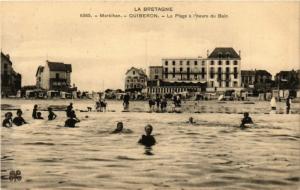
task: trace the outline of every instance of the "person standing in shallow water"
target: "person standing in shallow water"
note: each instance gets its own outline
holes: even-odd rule
[[[291,97],[289,95],[286,100],[286,114],[289,114],[290,112],[291,101]]]
[[[32,113],[32,117],[33,119],[37,119],[37,111],[38,105],[34,105],[33,112]]]
[[[145,126],[145,131],[146,135],[142,135],[142,136],[138,142],[138,143],[143,145],[147,147],[150,147],[156,144],[156,141],[153,135],[151,135],[153,128],[150,124],[149,124]]]
[[[8,112],[6,113],[5,114],[5,118],[2,123],[2,127],[12,127],[12,112]]]
[[[71,117],[71,113],[73,110],[73,103],[70,103],[68,107],[67,105],[67,108],[66,113],[67,117]]]
[[[130,97],[128,93],[126,93],[123,98],[123,102],[124,110],[126,110],[126,112],[129,108],[129,103]]]
[[[70,113],[70,118],[65,121],[65,127],[67,127],[74,128],[76,123],[80,122],[80,120],[76,118],[75,112],[72,110]]]
[[[16,116],[13,120],[13,124],[17,125],[15,126],[20,126],[24,124],[27,124],[27,122],[23,119],[22,115],[22,111],[23,110],[19,109],[17,111],[17,118]]]
[[[52,120],[56,119],[57,115],[54,113],[52,108],[50,106],[48,109],[49,115],[48,116],[48,120]]]

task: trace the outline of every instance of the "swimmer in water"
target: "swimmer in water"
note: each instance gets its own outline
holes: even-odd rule
[[[150,147],[156,144],[156,141],[154,137],[152,136],[154,135],[151,135],[153,128],[150,124],[149,124],[145,126],[145,131],[146,135],[142,135],[141,139],[138,142],[138,143],[143,145],[147,147]]]
[[[44,119],[41,114],[41,112],[37,112],[36,117],[36,119],[43,120]]]
[[[111,133],[121,133],[123,129],[123,123],[122,122],[118,122],[117,125],[116,129]]]
[[[70,118],[65,121],[65,127],[67,127],[74,128],[76,123],[80,122],[80,120],[76,118],[76,116],[74,111],[73,109],[70,113]]]
[[[17,118],[16,116],[13,120],[13,124],[17,125],[15,126],[20,126],[24,124],[27,124],[27,122],[23,119],[22,115],[22,111],[23,110],[19,109],[17,111]]]
[[[245,128],[245,124],[253,124],[252,118],[250,117],[248,112],[245,112],[244,115],[244,117],[241,122],[240,128]]]
[[[195,124],[196,123],[193,118],[194,117],[190,117],[188,123],[191,124]]]
[[[2,127],[12,127],[12,116],[13,116],[12,112],[8,112],[6,113],[5,114],[5,118],[2,123]]]
[[[110,133],[113,133],[111,134],[122,133],[132,133],[132,130],[128,129],[126,129],[123,127],[123,123],[122,122],[118,122],[117,125],[116,129]]]
[[[48,120],[53,120],[57,118],[57,115],[54,113],[52,108],[50,106],[48,109],[49,116],[48,114]]]

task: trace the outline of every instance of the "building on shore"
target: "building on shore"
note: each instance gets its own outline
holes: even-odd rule
[[[274,83],[272,80],[272,76],[268,71],[264,70],[243,70],[242,69],[241,74],[242,87],[246,89],[251,94],[257,95],[260,93],[262,93],[271,92]]]
[[[145,72],[145,70],[136,68],[135,67],[131,67],[131,68],[127,70],[125,78],[125,91],[128,92],[140,92],[144,89],[146,89],[147,76]]]
[[[43,66],[39,66],[36,73],[36,86],[37,88],[49,91],[50,90],[61,91],[65,92],[76,91],[76,88],[72,87],[71,86],[71,81],[72,65],[70,64],[65,64],[61,62],[52,62],[47,60],[45,65]]]
[[[6,56],[2,51],[1,54],[1,97],[9,96],[12,95],[16,95],[17,93],[21,88],[22,76],[13,69],[13,64],[8,53]]]
[[[239,54],[232,48],[230,47],[216,47],[209,55],[207,59],[207,80],[208,86],[207,91],[216,91],[237,90],[241,90],[241,62],[240,51]]]
[[[177,92],[193,91],[202,92],[206,91],[211,92],[231,90],[241,90],[241,59],[234,49],[230,47],[224,48],[215,48],[211,54],[208,54],[207,58],[198,57],[194,58],[163,58],[161,61],[161,66],[149,66],[149,79],[147,87],[147,92],[150,94],[163,94]]]
[[[300,70],[293,70],[289,71],[281,71],[275,75],[275,83],[274,88],[279,90],[288,91],[291,96],[295,97],[299,97],[300,81]],[[285,94],[280,95],[284,97],[287,95]]]

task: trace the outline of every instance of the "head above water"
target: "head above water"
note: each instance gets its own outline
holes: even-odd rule
[[[118,122],[117,125],[116,130],[118,131],[122,131],[123,127],[123,123],[122,122]]]
[[[35,110],[38,106],[36,103],[34,106]]]
[[[190,117],[189,120],[190,123],[193,123],[193,117]]]
[[[37,112],[37,117],[41,117],[41,112]]]
[[[22,110],[20,109],[18,109],[17,112],[16,112],[18,116],[21,116],[22,114]]]
[[[245,112],[244,115],[244,117],[249,117],[249,113],[247,112]]]
[[[52,111],[53,109],[50,107],[48,107],[48,111]]]
[[[150,135],[151,134],[153,129],[152,125],[149,124],[145,126],[145,131],[147,135]]]
[[[11,113],[13,112],[8,112],[6,113],[5,114],[5,118],[11,118],[13,114]]]

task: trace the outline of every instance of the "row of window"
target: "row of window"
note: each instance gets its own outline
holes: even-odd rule
[[[227,72],[225,73],[229,73],[230,72],[230,68],[228,67],[227,66],[225,70]],[[236,73],[238,72],[238,68],[236,67],[234,67],[233,72]],[[220,73],[222,72],[222,68],[220,66],[218,69],[219,74]],[[169,73],[169,72],[168,68],[165,68],[164,71],[165,73]],[[186,69],[187,73],[190,73],[191,71],[191,69],[189,68]],[[181,66],[179,69],[179,72],[183,72],[183,68]],[[176,69],[174,68],[173,67],[172,71],[175,75],[176,72]],[[205,71],[206,73],[205,68],[201,68],[201,72],[204,73]],[[211,67],[210,70],[210,72],[214,72],[214,67]]]
[[[144,79],[129,79],[127,80],[128,84],[130,82],[139,82],[143,83],[144,81]]]
[[[186,63],[186,65],[190,65],[190,63],[193,63],[195,65],[199,65],[197,64],[201,61],[195,61],[197,60],[194,61],[191,61],[187,60]],[[165,61],[165,62],[166,67],[169,63],[169,61]],[[180,59],[179,64],[182,65],[183,63],[182,59],[181,61]],[[172,61],[172,65],[175,65],[176,63],[176,61]],[[205,65],[205,61],[202,61],[201,62],[203,66]]]
[[[201,74],[196,74],[192,75],[188,74],[185,75],[181,74],[180,76],[180,80],[191,80],[193,75],[193,79],[197,80],[200,79],[205,79],[205,77],[206,73],[199,73]],[[215,78],[215,74],[217,76],[217,80],[228,80],[230,79],[230,75],[232,74],[229,73],[225,74],[225,78],[221,76],[224,74],[216,74],[212,72],[210,72],[209,75],[210,78],[213,79]],[[165,79],[168,79],[170,74],[172,75],[173,78],[176,78],[176,74],[174,73],[169,73],[171,74],[166,73],[165,74]],[[239,78],[238,77],[238,73],[233,73],[234,80],[235,79]]]
[[[181,88],[175,87],[171,88],[173,87],[167,87],[165,88],[148,88],[148,93],[161,93],[165,94],[170,93],[176,93],[185,92],[189,90],[197,91],[201,91],[201,88],[190,87],[188,88],[183,87]]]
[[[126,89],[135,88],[143,88],[144,86],[140,84],[129,84],[131,85],[126,85]]]
[[[221,65],[224,63],[227,65],[230,65],[230,61],[228,60],[223,60],[225,61],[220,60],[217,62],[220,66]],[[190,60],[186,61],[186,65],[190,65],[190,63],[193,63],[194,65],[198,65],[198,64],[200,61],[188,61]],[[210,62],[210,65],[214,65],[215,63],[214,59],[213,61],[212,59]],[[233,62],[234,65],[237,65],[238,63],[237,59],[236,61],[235,59]],[[168,66],[169,62],[170,61],[165,61],[165,66]],[[172,65],[176,65],[176,61],[172,61]],[[205,61],[201,61],[202,64],[203,67],[205,65]],[[179,64],[182,65],[183,63],[183,61],[179,61]]]

